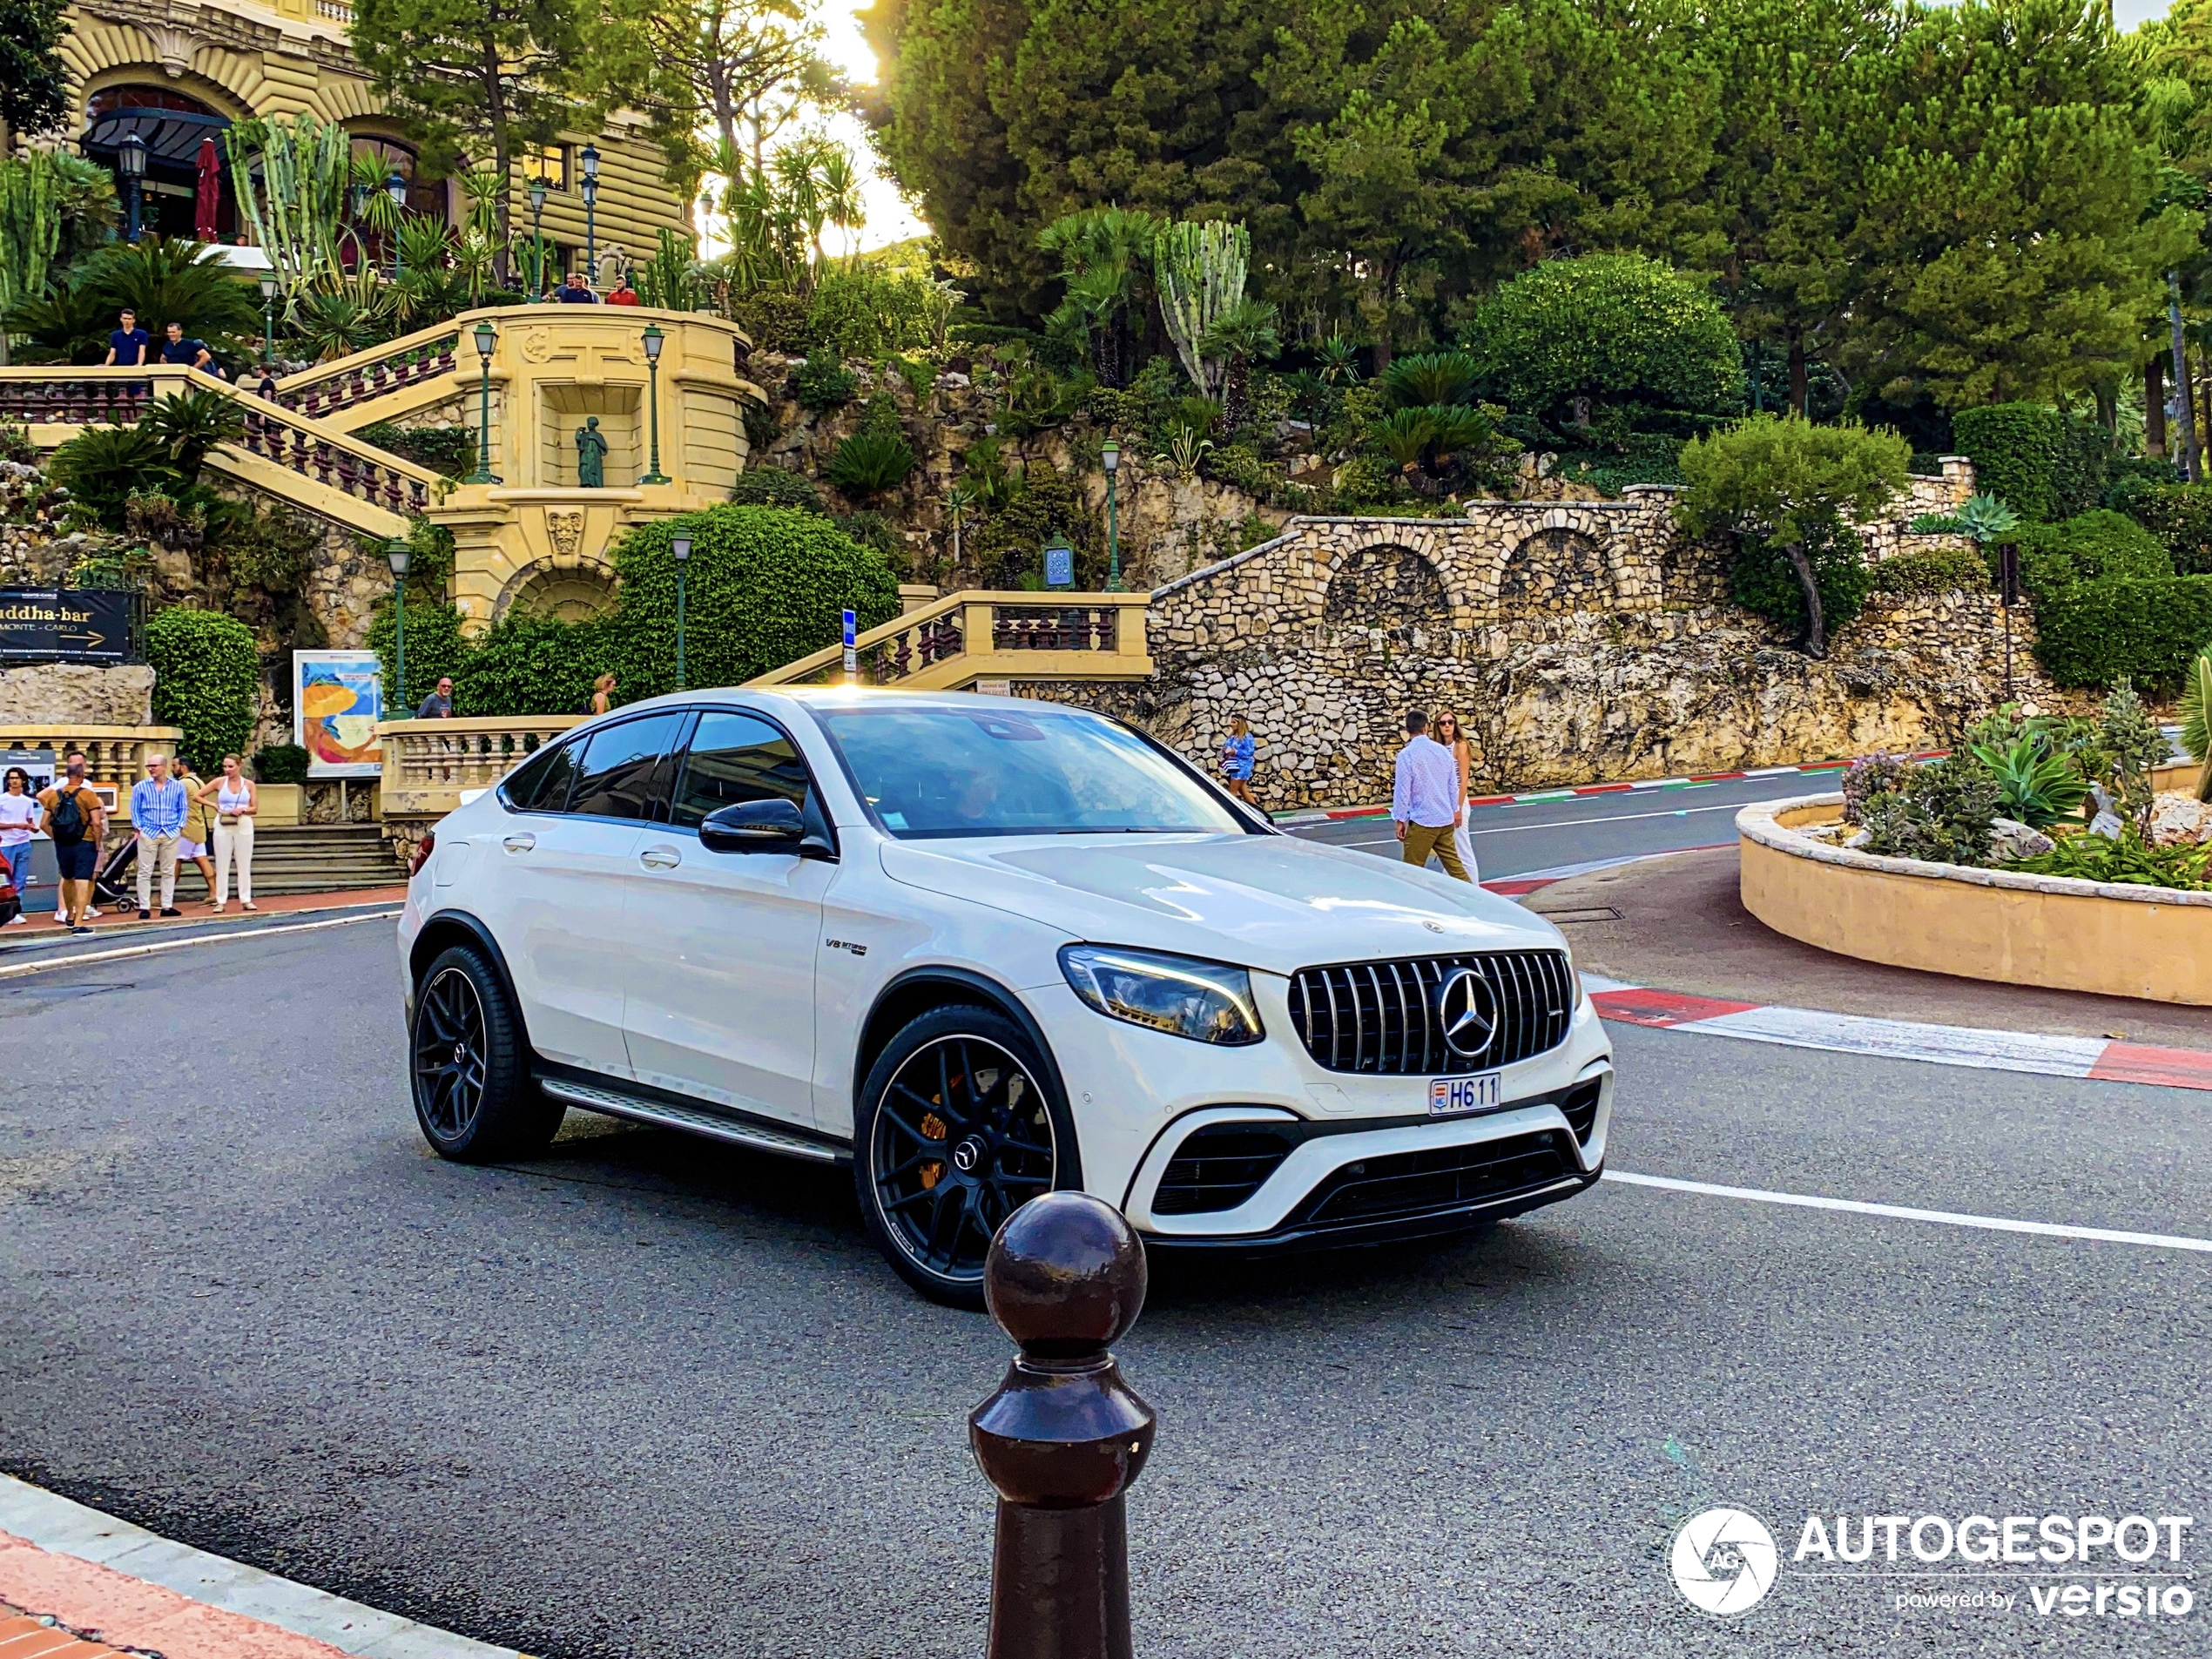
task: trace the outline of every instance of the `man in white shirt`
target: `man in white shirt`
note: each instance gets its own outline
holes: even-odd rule
[[[1417,708],[1405,717],[1408,739],[1397,756],[1392,812],[1406,862],[1424,867],[1432,852],[1440,860],[1447,874],[1464,881],[1472,880],[1452,839],[1462,813],[1457,762],[1450,750],[1426,736],[1428,722],[1426,713]]]

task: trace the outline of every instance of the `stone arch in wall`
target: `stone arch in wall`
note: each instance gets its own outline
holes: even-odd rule
[[[1441,654],[1452,631],[1452,606],[1447,585],[1433,563],[1413,548],[1393,543],[1379,543],[1349,550],[1338,560],[1323,597],[1322,622],[1330,631],[1366,631],[1379,647],[1402,653],[1423,651]]]
[[[1615,594],[1612,571],[1603,547],[1592,535],[1569,525],[1547,525],[1525,536],[1508,554],[1501,575],[1496,604],[1500,620],[1608,608]]]
[[[494,610],[494,623],[516,617],[574,623],[597,618],[613,610],[617,584],[613,570],[594,560],[562,560],[549,556],[523,567],[503,586]]]

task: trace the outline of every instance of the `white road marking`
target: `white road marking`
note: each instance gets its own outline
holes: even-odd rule
[[[1517,833],[1553,832],[1577,828],[1589,825],[1717,812],[1734,812],[1741,810],[1743,803],[1728,803],[1692,807],[1575,819],[1555,822],[1523,824],[1469,831],[1471,835],[1480,836]],[[1359,847],[1396,843],[1395,837],[1382,839],[1335,844]]]
[[[158,941],[119,948],[63,956],[44,961],[0,967],[0,979],[14,978],[57,968],[132,959],[198,945],[234,940],[256,939],[395,918],[400,914],[399,907],[365,914]]]
[[[1718,1184],[1608,1170],[1602,1179],[1635,1186],[1779,1205],[1822,1210],[1983,1230],[2212,1253],[2212,1239],[2013,1219]]]

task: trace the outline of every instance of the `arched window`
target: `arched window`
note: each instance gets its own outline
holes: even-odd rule
[[[105,88],[87,100],[85,128],[78,138],[81,153],[118,173],[118,195],[124,188],[118,163],[118,148],[126,134],[135,133],[146,145],[146,166],[140,187],[142,233],[187,238],[196,235],[199,218],[197,205],[204,144],[211,140],[214,147],[210,157],[218,186],[213,229],[218,240],[233,241],[239,227],[222,135],[231,122],[204,102],[166,86],[129,84]]]
[[[1441,650],[1451,631],[1449,591],[1433,565],[1420,553],[1403,545],[1384,544],[1355,550],[1339,561],[1324,597],[1323,620],[1329,628],[1380,631],[1373,635],[1393,651],[1404,652],[1418,649]]]
[[[1613,596],[1613,581],[1602,548],[1593,537],[1572,528],[1556,527],[1537,530],[1517,545],[1508,557],[1501,577],[1498,604],[1501,617],[1607,608]]]

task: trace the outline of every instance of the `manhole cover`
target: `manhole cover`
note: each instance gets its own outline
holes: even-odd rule
[[[1588,907],[1540,911],[1536,913],[1557,925],[1619,921],[1622,917],[1617,910],[1609,907]]]

